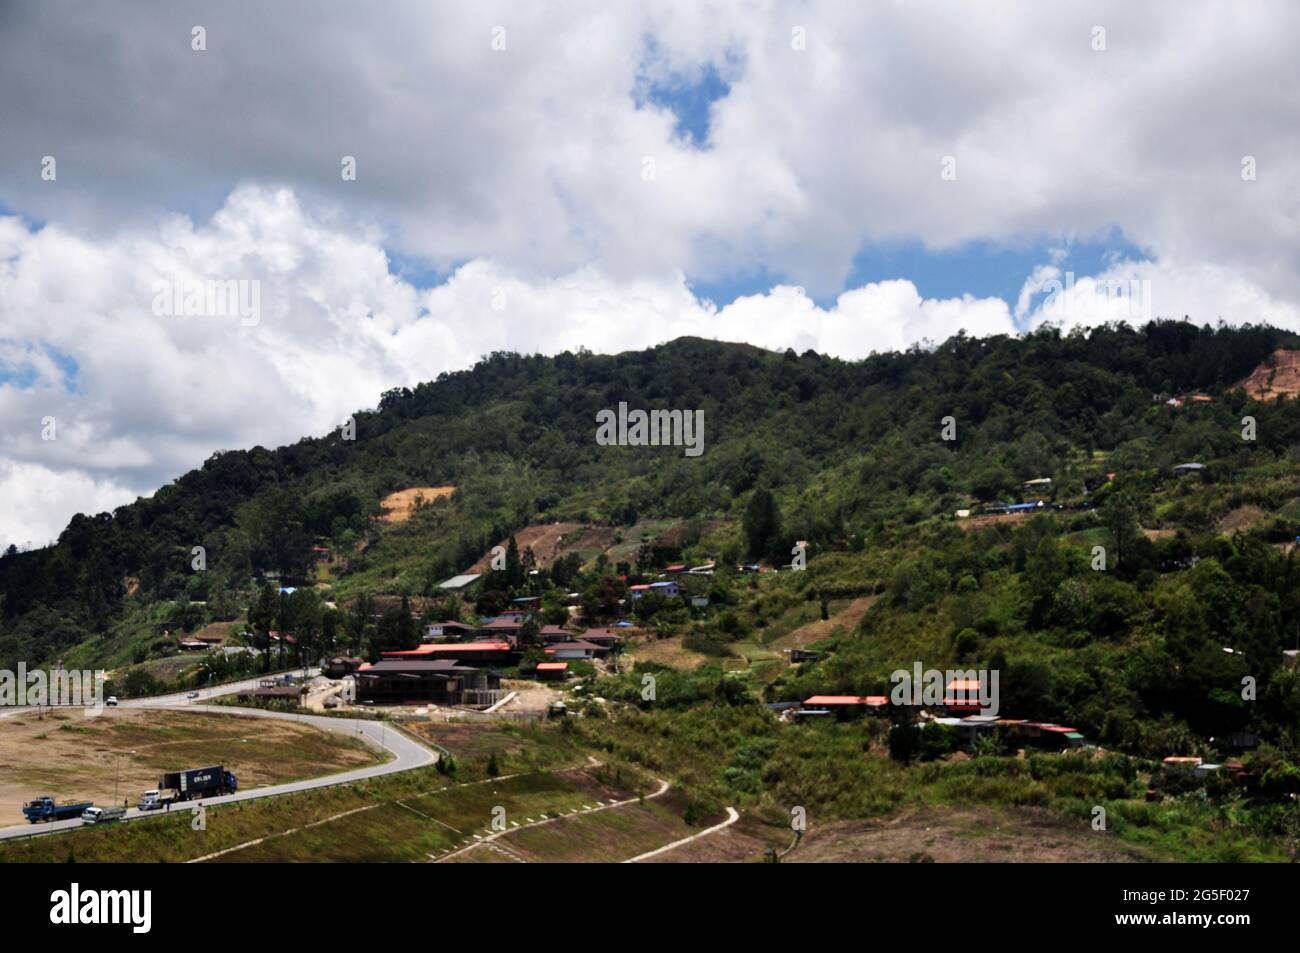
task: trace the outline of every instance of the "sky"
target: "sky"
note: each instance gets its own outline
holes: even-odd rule
[[[1186,315],[1199,322],[1263,322],[1300,330],[1300,56],[1300,5],[1284,2],[863,2],[418,2],[0,3],[0,545],[44,546],[76,512],[101,513],[151,493],[221,449],[276,446],[329,431],[392,386],[411,386],[497,350],[619,352],[690,335],[855,358],[954,335],[1016,334],[1050,321],[1065,327]]]

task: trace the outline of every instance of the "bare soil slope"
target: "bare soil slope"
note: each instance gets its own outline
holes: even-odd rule
[[[1237,385],[1245,390],[1251,397],[1261,400],[1272,400],[1284,395],[1291,397],[1300,394],[1300,350],[1278,349]]]

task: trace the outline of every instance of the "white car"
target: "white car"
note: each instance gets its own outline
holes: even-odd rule
[[[187,694],[187,699],[197,699],[200,697],[200,693],[197,691],[192,691]]]
[[[118,707],[118,700],[116,696],[109,696],[105,701],[105,705],[109,707]]]
[[[81,814],[81,820],[83,824],[91,825],[106,822],[125,820],[125,809],[120,807],[103,808],[97,807],[90,807]]]

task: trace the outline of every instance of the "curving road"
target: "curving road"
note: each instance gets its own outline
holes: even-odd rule
[[[120,707],[172,709],[180,707],[202,712],[295,721],[329,731],[356,736],[373,747],[388,751],[394,757],[385,763],[315,778],[243,790],[231,795],[199,799],[179,804],[171,810],[184,812],[199,804],[218,805],[343,784],[431,765],[438,760],[439,754],[384,722],[247,708],[237,708],[199,704],[202,700],[232,694],[249,687],[256,687],[261,677],[200,690],[200,699],[189,699],[186,693],[123,701]],[[70,820],[38,824],[23,823],[12,827],[0,828],[0,840],[52,833],[82,827],[79,818]],[[161,812],[142,812],[133,806],[126,814],[127,821],[156,815]],[[13,715],[28,709],[8,709],[3,715]]]

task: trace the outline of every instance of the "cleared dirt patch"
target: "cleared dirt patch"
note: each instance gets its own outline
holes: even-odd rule
[[[846,607],[826,620],[817,620],[799,627],[784,637],[773,642],[771,648],[803,647],[827,638],[837,627],[841,628],[847,633],[853,631],[866,613],[879,597],[875,595],[856,598]]]
[[[712,657],[684,647],[681,636],[661,639],[648,636],[627,648],[626,657],[633,663],[639,661],[652,662],[680,670],[693,670]]]
[[[85,718],[80,712],[14,716],[0,719],[0,824],[21,823],[21,803],[43,794],[111,803],[115,797],[135,801],[142,791],[154,787],[161,772],[220,764],[237,773],[242,789],[316,776],[374,763],[377,756],[359,741],[292,722],[221,715],[123,708],[107,710],[99,717]]]
[[[415,487],[397,491],[385,497],[381,502],[381,521],[387,523],[398,523],[406,521],[415,513],[418,507],[452,495],[456,491],[456,486],[438,486],[434,487]]]
[[[1018,525],[1024,523],[1029,516],[1024,513],[996,514],[977,515],[958,520],[957,525],[961,528],[968,531],[980,530],[1001,524],[1010,525]]]
[[[812,827],[799,845],[782,862],[1049,862],[1053,863],[1138,862],[1148,858],[1104,833],[1094,832],[1086,823],[1066,821],[1038,808],[1001,809],[984,808],[956,809],[933,808],[884,820],[834,822]]]
[[[1283,395],[1294,396],[1300,393],[1300,351],[1284,349],[1277,349],[1237,385],[1245,390],[1248,395],[1259,400],[1273,400]]]
[[[1245,505],[1234,509],[1221,518],[1217,525],[1220,533],[1231,533],[1239,531],[1246,531],[1262,522],[1268,516],[1261,508],[1251,505]]]
[[[521,556],[530,547],[539,568],[545,568],[567,552],[571,544],[583,536],[588,528],[578,523],[557,522],[526,527],[513,534]],[[484,572],[490,567],[491,551],[482,556],[467,572]],[[506,546],[509,540],[500,540],[497,545]]]

